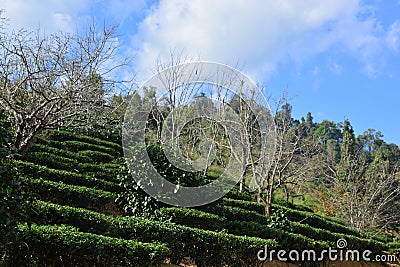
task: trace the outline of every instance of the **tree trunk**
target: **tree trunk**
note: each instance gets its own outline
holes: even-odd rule
[[[244,192],[245,184],[245,179],[246,181],[245,176],[246,175],[243,175],[240,182],[239,188],[239,192],[242,192],[240,193]]]
[[[270,201],[266,203],[265,208],[265,216],[268,217],[270,216],[271,212],[271,203],[272,205],[271,201]]]

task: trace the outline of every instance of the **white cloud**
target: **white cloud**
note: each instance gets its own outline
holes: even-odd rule
[[[371,78],[376,78],[380,73],[378,69],[372,65],[371,64],[367,64],[363,66],[361,70],[362,72],[363,73]]]
[[[387,33],[386,40],[389,47],[390,48],[396,52],[398,52],[400,49],[400,21],[397,21],[390,25],[388,32]]]
[[[314,67],[311,72],[314,76],[318,76],[320,73],[320,68],[318,66],[314,66]]]
[[[332,63],[330,66],[330,68],[331,72],[337,75],[340,75],[341,74],[343,69],[342,65],[341,65],[337,63]]]
[[[211,60],[231,65],[235,65],[238,61],[244,64],[244,70],[256,79],[265,79],[275,71],[278,63],[283,60],[290,60],[296,63],[324,51],[333,46],[337,46],[346,51],[354,53],[363,60],[367,60],[379,45],[379,41],[375,34],[377,30],[375,19],[365,15],[361,20],[359,15],[363,10],[363,6],[359,0],[299,1],[285,0],[281,1],[199,0],[184,1],[178,0],[162,0],[151,9],[146,17],[140,24],[134,43],[137,47],[139,66],[145,73],[154,68],[155,58],[160,57],[167,61],[171,49],[182,50],[191,57],[199,56],[204,60]]]
[[[90,3],[90,0],[77,0],[61,1],[47,0],[35,1],[13,0],[0,0],[0,5],[4,12],[3,16],[9,19],[9,30],[18,30],[22,28],[32,30],[39,28],[39,27],[47,32],[64,31],[74,31],[80,19],[80,12],[88,8]]]

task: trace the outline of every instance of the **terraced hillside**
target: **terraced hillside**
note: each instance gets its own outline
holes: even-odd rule
[[[199,266],[256,266],[263,263],[257,259],[257,252],[266,246],[270,249],[312,249],[320,251],[329,247],[336,247],[337,239],[346,239],[348,249],[370,250],[377,254],[399,246],[388,237],[372,239],[364,239],[355,231],[346,227],[340,221],[315,214],[309,209],[282,202],[273,206],[273,215],[268,220],[263,214],[264,209],[263,205],[254,201],[249,193],[239,193],[236,188],[224,198],[212,204],[194,209],[163,206],[147,217],[139,217],[127,216],[115,200],[118,194],[124,190],[120,183],[119,177],[124,171],[121,145],[102,140],[65,131],[49,131],[43,135],[22,160],[16,162],[17,167],[30,187],[36,199],[30,225],[21,225],[20,229],[23,233],[26,243],[20,252],[25,264],[32,266],[157,266],[168,263],[179,264],[183,262]]]

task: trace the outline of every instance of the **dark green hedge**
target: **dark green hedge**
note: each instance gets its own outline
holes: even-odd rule
[[[81,163],[83,164],[79,164],[79,169],[83,172],[102,172],[110,174],[117,174],[121,173],[122,169],[122,165],[120,164],[107,163],[97,164],[85,163]]]
[[[310,225],[297,223],[295,222],[291,222],[290,227],[291,231],[294,233],[300,234],[304,236],[318,240],[323,240],[330,241],[334,243],[340,239],[345,239],[347,242],[347,248],[352,249],[367,250],[367,249],[372,251],[377,252],[381,251],[385,249],[385,245],[382,243],[375,240],[357,237],[353,235],[349,235],[338,233],[334,233],[330,231],[324,229],[324,230],[312,227]]]
[[[291,222],[290,223],[290,230],[294,233],[317,240],[325,240],[335,242],[341,238],[345,238],[348,242],[349,248],[369,249],[373,251],[381,251],[384,247],[383,243],[375,240],[365,239],[358,237],[359,234],[354,230],[337,223],[333,222],[313,213],[309,212],[295,210],[275,204],[273,206],[273,211],[282,210]],[[218,212],[220,216],[225,216],[228,220],[233,221],[251,222],[252,223],[267,224],[267,221],[263,215],[261,215],[264,211],[264,206],[262,203],[224,198],[224,203],[232,207],[224,207]],[[244,230],[243,234],[251,235]],[[278,238],[280,244],[282,239]],[[265,237],[263,236],[255,235],[259,237]],[[303,221],[300,223],[295,221]],[[238,232],[234,232],[234,234],[238,234]],[[229,226],[229,221],[226,222]]]
[[[203,211],[212,213],[233,221],[237,220],[258,222],[264,224],[268,223],[267,222],[267,217],[258,213],[254,211],[241,208],[237,207],[227,206],[221,205],[218,210],[212,207],[208,208],[202,208]]]
[[[16,166],[19,172],[24,175],[29,177],[40,178],[56,182],[62,182],[68,184],[74,185],[83,186],[95,189],[99,189],[112,192],[120,192],[121,188],[118,184],[108,181],[101,180],[91,176],[79,174],[79,173],[62,170],[58,170],[35,164],[35,163],[20,161],[15,161]]]
[[[41,138],[37,138],[37,144],[48,146],[59,149],[66,150],[72,152],[77,152],[87,150],[97,151],[109,154],[114,157],[118,158],[122,156],[121,152],[110,147],[107,147],[99,145],[93,144],[77,141],[70,140],[62,141],[49,140]]]
[[[24,160],[55,169],[59,169],[78,172],[79,170],[79,161],[75,159],[68,158],[56,155],[51,153],[45,152],[32,152],[28,153],[24,156]]]
[[[194,209],[186,208],[168,207],[170,208],[161,208],[156,211],[154,215],[156,219],[164,221],[171,221],[171,222],[187,226],[192,227],[209,230],[216,230],[218,231],[222,229],[224,225],[225,219],[217,215],[209,213]]]
[[[277,247],[277,243],[273,240],[232,235],[222,232],[216,232],[188,227],[166,222],[154,221],[147,219],[136,217],[114,217],[83,209],[62,206],[50,203],[38,202],[38,214],[39,218],[33,218],[34,221],[41,221],[44,217],[46,222],[52,224],[68,224],[77,227],[81,230],[97,234],[106,234],[114,237],[128,239],[136,239],[145,242],[151,242],[156,240],[168,244],[172,251],[170,258],[177,264],[183,257],[189,257],[194,260],[198,266],[255,266],[257,252],[266,245],[272,249]]]
[[[282,229],[272,228],[264,224],[250,221],[229,221],[217,216],[213,221],[214,215],[196,210],[184,208],[163,208],[156,212],[162,212],[161,218],[165,219],[170,218],[173,222],[193,227],[212,230],[220,230],[225,227],[230,233],[237,235],[243,235],[271,239],[276,239],[282,248],[302,249],[311,248],[318,249],[325,248],[329,245],[336,247],[336,241],[339,239],[346,239],[347,243],[347,248],[352,249],[366,250],[367,249],[377,252],[383,251],[386,248],[384,244],[370,239],[361,238],[350,235],[335,233],[325,230],[314,228],[308,225],[292,222],[290,225],[290,232],[286,231]]]
[[[45,135],[47,139],[49,139],[57,141],[76,141],[83,142],[91,144],[98,145],[111,148],[116,151],[122,152],[122,148],[121,144],[119,144],[88,136],[68,131],[63,130],[59,131],[53,130],[48,130],[43,134]]]
[[[110,182],[119,184],[121,182],[118,174],[112,173],[107,173],[103,171],[100,171],[96,172],[87,172],[83,173],[87,176],[88,176],[101,180],[108,181]]]
[[[261,215],[257,212],[236,207],[225,206],[223,210],[223,214],[226,219],[234,221],[235,220],[249,221],[256,222],[263,224],[267,224],[267,218],[265,215]]]
[[[261,215],[265,214],[265,205],[262,203],[251,201],[240,200],[227,198],[224,198],[225,204],[226,205],[234,207],[237,207],[251,211],[254,211],[260,214]]]
[[[311,249],[320,250],[328,247],[333,244],[322,240],[316,240],[297,234],[291,233],[278,229],[271,228],[265,225],[256,222],[234,221],[228,221],[225,223],[225,227],[228,231],[230,233],[237,235],[242,235],[249,236],[258,237],[266,239],[274,239],[279,243],[279,248],[284,249],[294,249],[298,250],[303,249]]]
[[[34,152],[43,152],[52,154],[66,158],[72,159],[77,161],[80,163],[107,163],[115,160],[115,156],[113,156],[107,153],[96,151],[90,150],[86,150],[75,152],[70,151],[63,149],[58,148],[47,145],[39,144],[33,144],[29,150],[28,154]]]
[[[87,150],[97,151],[110,154],[112,156],[117,157],[121,157],[122,155],[119,151],[109,147],[105,147],[100,145],[91,144],[83,142],[70,140],[69,140],[61,142],[64,148],[65,149],[70,151],[77,152]]]
[[[284,213],[290,221],[298,222],[302,222],[303,224],[307,224],[313,227],[327,230],[333,232],[345,234],[350,235],[359,236],[359,233],[357,231],[347,227],[343,225],[324,218],[323,217],[311,212],[300,211],[291,209],[280,205],[272,204],[272,212],[280,211]]]
[[[293,209],[301,211],[311,212],[315,212],[310,208],[302,205],[294,204],[283,199],[275,199],[274,198],[273,203],[278,205],[287,207]]]
[[[26,154],[24,160],[55,169],[63,170],[72,171],[79,173],[92,172],[98,172],[105,173],[113,175],[119,175],[122,171],[122,164],[112,163],[82,163],[75,159],[68,158],[50,153],[44,152],[31,152]]]
[[[389,248],[389,253],[398,257],[399,259],[400,255],[400,240],[398,240],[396,241],[387,243],[387,245]]]
[[[184,208],[177,208],[161,208],[156,213],[156,217],[160,219],[171,219],[172,222],[198,228],[212,230],[220,230],[225,227],[231,233],[237,235],[243,235],[263,238],[276,239],[280,245],[284,248],[289,246],[294,249],[298,249],[313,248],[317,249],[326,248],[328,244],[336,246],[336,241],[343,238],[347,240],[347,248],[352,249],[366,250],[367,249],[377,252],[385,249],[384,243],[369,239],[361,238],[350,235],[335,233],[325,230],[314,228],[309,225],[291,222],[290,227],[290,233],[282,229],[271,228],[264,224],[251,221],[235,220],[237,221],[230,221],[215,215],[192,209]]]
[[[114,160],[115,158],[115,157],[110,155],[110,154],[98,151],[86,150],[82,151],[77,152],[78,155],[83,157],[87,157],[91,159],[91,162],[98,163],[108,163]]]
[[[250,193],[248,191],[240,192],[237,187],[234,187],[233,189],[228,192],[225,196],[227,198],[239,200],[252,201],[254,196]]]
[[[62,149],[61,149],[47,145],[37,143],[32,145],[28,152],[28,154],[32,152],[45,152],[60,156],[65,158],[69,158],[75,160],[76,160],[81,163],[89,163],[93,162],[91,158],[87,156],[80,155],[77,153]]]
[[[266,239],[273,239],[277,240],[280,248],[285,248],[289,247],[293,249],[318,249],[327,248],[329,244],[323,241],[326,239],[318,235],[317,241],[307,236],[304,236],[296,232],[292,233],[279,229],[268,227],[265,223],[263,224],[251,221],[239,221],[241,220],[230,221],[216,215],[192,209],[184,208],[174,208],[162,208],[156,211],[155,217],[159,219],[170,220],[175,223],[181,224],[187,226],[210,230],[219,231],[224,228],[230,233],[235,235],[259,237]],[[337,238],[333,240],[328,240],[336,242]]]
[[[31,264],[35,266],[157,266],[165,260],[170,251],[166,244],[156,243],[144,243],[133,240],[127,240],[103,236],[90,233],[79,232],[76,228],[64,225],[60,226],[39,226],[34,224],[29,228],[23,225],[19,226],[19,230],[22,232],[26,245],[22,247],[19,253],[20,258],[26,265]]]
[[[28,185],[31,191],[40,199],[57,203],[63,205],[67,205],[86,208],[109,214],[113,214],[118,212],[115,203],[116,194],[111,192],[89,188],[81,186],[68,185],[60,182],[54,182],[41,179],[34,179],[22,178]]]

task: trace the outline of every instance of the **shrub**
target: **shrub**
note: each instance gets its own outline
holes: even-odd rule
[[[35,163],[20,161],[15,161],[16,166],[20,172],[26,176],[38,178],[42,178],[46,180],[57,182],[62,182],[68,184],[82,186],[91,187],[89,188],[99,189],[112,192],[121,192],[121,187],[117,184],[108,181],[104,181],[93,177],[63,170],[58,170],[34,164]]]
[[[89,163],[93,161],[90,157],[78,154],[67,150],[61,149],[47,145],[41,144],[33,144],[29,150],[28,153],[33,152],[45,152],[60,156],[66,158],[68,158],[76,160],[80,163]]]
[[[301,235],[318,240],[324,240],[329,241],[333,243],[340,239],[344,239],[348,242],[346,248],[350,249],[369,250],[374,251],[372,252],[377,252],[381,251],[385,249],[385,245],[382,243],[375,240],[356,237],[357,236],[343,234],[339,233],[334,233],[330,231],[324,229],[324,230],[312,227],[310,225],[297,223],[295,222],[291,222],[290,228],[293,233],[301,234]]]
[[[98,145],[111,148],[114,150],[122,152],[122,147],[120,144],[113,142],[107,141],[97,138],[92,137],[85,135],[74,133],[70,131],[63,130],[59,131],[53,130],[48,130],[44,132],[44,134],[47,139],[58,141],[76,141],[83,142],[91,144]]]
[[[122,144],[122,122],[123,118],[115,119],[111,118],[102,118],[106,120],[99,123],[98,121],[95,125],[90,125],[90,127],[78,128],[79,133],[86,135],[103,140],[118,144]]]
[[[19,230],[23,233],[26,246],[23,246],[19,252],[21,258],[25,259],[25,264],[33,264],[39,266],[145,266],[158,266],[166,257],[170,252],[168,248],[165,244],[157,243],[144,243],[133,240],[127,240],[103,236],[90,233],[79,232],[76,228],[69,226],[43,226],[33,225],[29,228],[26,226],[19,226]]]
[[[24,160],[55,169],[60,169],[72,171],[75,170],[76,172],[80,171],[78,169],[79,162],[77,160],[73,159],[67,158],[50,153],[46,152],[30,152],[25,155]]]
[[[112,148],[99,145],[82,142],[78,141],[69,140],[61,142],[64,148],[64,149],[75,152],[87,150],[97,151],[109,154],[112,156],[116,157],[120,157],[121,155],[120,151],[116,150]]]
[[[252,201],[253,200],[253,196],[248,192],[247,191],[243,192],[240,192],[235,186],[233,189],[228,192],[225,196],[227,198],[238,200]]]
[[[224,200],[226,205],[234,207],[237,207],[251,211],[257,212],[258,213],[262,215],[264,215],[265,211],[265,205],[262,203],[260,203],[252,201],[242,200],[227,198],[225,196]]]
[[[121,182],[120,179],[120,174],[113,173],[109,173],[102,171],[98,171],[96,172],[85,172],[84,175],[87,176],[100,180],[106,181],[118,184]]]
[[[161,208],[155,211],[155,218],[166,221],[170,221],[179,224],[191,227],[210,230],[214,230],[218,231],[222,229],[225,221],[225,219],[217,215],[189,208],[184,208],[171,207],[167,208]]]
[[[113,161],[115,157],[114,157],[107,153],[97,151],[87,150],[83,150],[85,151],[81,151],[77,152],[78,155],[83,157],[87,157],[91,159],[91,162],[100,163],[107,163]]]
[[[275,199],[274,198],[273,203],[278,205],[287,207],[293,209],[301,211],[311,212],[315,212],[310,208],[302,205],[294,204],[283,199]]]
[[[316,228],[325,229],[329,231],[334,232],[350,235],[359,236],[359,233],[355,230],[349,228],[343,225],[324,218],[314,213],[310,212],[301,211],[295,210],[279,205],[273,204],[272,207],[272,212],[275,212],[279,210],[285,213],[290,221],[296,222],[300,222],[305,223],[311,226]]]
[[[106,163],[98,164],[87,163],[83,163],[78,165],[78,167],[80,171],[85,172],[100,172],[112,174],[117,174],[121,173],[122,169],[122,168],[121,164]]]
[[[121,173],[122,168],[121,164],[107,163],[80,163],[79,160],[68,158],[50,153],[44,152],[28,152],[24,158],[24,160],[55,169],[73,171],[77,173],[82,172],[97,172],[106,173],[114,175]]]
[[[262,224],[266,224],[267,222],[267,217],[258,213],[254,211],[248,210],[242,208],[229,206],[222,206],[219,210],[213,209],[208,212],[213,213],[222,217],[224,217],[228,220],[232,220],[233,221],[238,220],[249,221],[258,222]],[[207,212],[208,211],[207,207],[206,209],[202,209]]]
[[[330,243],[323,241],[317,241],[313,239],[297,234],[292,233],[284,231],[280,229],[271,228],[265,225],[255,222],[245,221],[228,221],[225,223],[225,227],[228,231],[230,233],[237,235],[243,235],[263,238],[266,239],[274,239],[279,243],[278,247],[282,249],[287,249],[287,248],[299,250],[302,249],[311,249],[320,250],[329,247]]]
[[[114,237],[128,239],[136,239],[145,242],[150,242],[156,240],[168,244],[172,251],[170,257],[176,264],[185,257],[190,257],[199,266],[255,266],[257,252],[266,245],[272,249],[278,246],[274,240],[250,237],[238,236],[221,232],[215,232],[206,230],[187,227],[167,222],[154,221],[138,217],[114,217],[83,209],[62,206],[50,203],[38,202],[38,216],[45,219],[47,223],[68,224],[79,228],[83,231],[87,231],[96,234],[107,234]],[[37,222],[40,218],[34,218]]]
[[[45,145],[48,146],[59,149],[66,150],[71,152],[75,152],[87,150],[98,151],[105,153],[107,153],[115,157],[120,157],[123,155],[117,150],[112,149],[114,148],[104,146],[77,141],[70,140],[62,141],[49,140],[41,138],[37,138],[37,144]]]
[[[21,240],[16,229],[18,223],[25,220],[28,209],[27,200],[29,200],[28,193],[18,174],[15,170],[12,157],[16,155],[17,150],[13,147],[12,132],[11,125],[7,118],[6,113],[2,110],[0,110],[0,241],[0,266],[2,261],[11,266],[17,266],[18,259],[15,255],[15,251],[17,248],[17,243],[21,242]]]
[[[59,182],[54,182],[41,179],[24,179],[30,187],[33,193],[37,194],[40,199],[50,201],[64,205],[68,205],[87,208],[110,214],[116,213],[117,209],[114,202],[116,195],[115,193],[79,186],[69,185]]]
[[[398,257],[400,257],[400,244],[399,240],[396,241],[387,243],[387,245],[389,248],[389,253]]]

